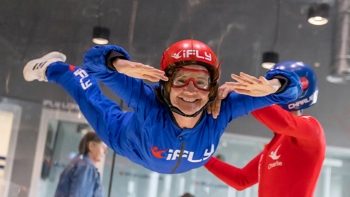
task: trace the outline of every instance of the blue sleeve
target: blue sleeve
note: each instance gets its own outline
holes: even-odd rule
[[[59,83],[67,92],[75,100],[83,114],[100,138],[105,143],[119,154],[122,155],[127,151],[129,146],[128,141],[129,133],[127,129],[128,125],[135,125],[131,128],[136,132],[138,124],[135,122],[131,123],[132,116],[132,112],[123,112],[119,105],[109,99],[103,95],[98,85],[98,82],[91,76],[86,73],[82,68],[70,66],[67,63],[57,62],[50,65],[47,70],[47,76],[49,81]]]
[[[71,183],[69,192],[69,196],[80,197],[84,197],[88,195],[92,195],[93,191],[93,187],[95,186],[96,182],[96,176],[95,169],[93,169],[93,167],[85,165],[77,165],[72,172],[71,177]]]
[[[152,106],[157,105],[157,99],[154,93],[154,87],[148,85],[144,83],[141,79],[137,79],[108,69],[107,66],[106,57],[110,51],[116,51],[122,54],[129,60],[131,60],[127,52],[122,48],[117,46],[109,45],[105,45],[103,46],[96,46],[89,50],[84,56],[84,67],[86,71],[94,76],[103,83],[125,102],[127,106],[132,108],[137,114],[143,116],[139,119],[143,119],[145,116],[145,112],[149,111]]]
[[[290,82],[288,87],[282,92],[277,94],[271,94],[267,96],[259,97],[255,97],[244,95],[238,94],[233,92],[225,99],[222,102],[220,114],[223,113],[223,115],[221,118],[227,119],[224,121],[230,121],[236,118],[250,113],[255,110],[274,104],[286,104],[297,99],[301,90],[301,86],[299,78],[297,74],[293,72],[289,72],[284,70],[279,70],[275,69],[268,72],[265,77],[267,80],[272,79],[276,75],[282,75],[289,79]]]

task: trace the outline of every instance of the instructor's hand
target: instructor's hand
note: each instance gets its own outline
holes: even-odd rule
[[[220,112],[221,105],[222,99],[225,99],[229,93],[234,92],[234,88],[231,86],[225,83],[218,88],[218,92],[216,97],[214,101],[208,106],[207,111],[208,114],[212,114],[212,116],[215,120],[217,118]]]
[[[119,73],[122,73],[131,77],[148,80],[152,82],[158,82],[159,80],[168,81],[168,77],[166,77],[164,71],[162,71],[151,66],[140,63],[122,59],[116,59],[113,63],[113,65]]]

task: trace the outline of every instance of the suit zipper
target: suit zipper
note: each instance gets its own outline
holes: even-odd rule
[[[183,151],[184,153],[185,142],[182,142],[180,153],[179,158],[177,161],[176,165],[175,165],[170,174],[173,174],[180,164],[182,159]]]

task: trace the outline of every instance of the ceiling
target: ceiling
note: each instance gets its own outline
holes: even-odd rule
[[[350,117],[349,86],[329,83],[326,79],[333,56],[336,9],[336,3],[332,0],[323,0],[331,5],[331,13],[330,22],[324,26],[314,26],[307,23],[307,10],[309,5],[316,1],[308,0],[193,0],[164,1],[138,0],[64,0],[56,1],[34,0],[4,0],[0,9],[0,52],[2,62],[0,76],[0,95],[8,97],[40,102],[45,99],[66,101],[70,99],[64,91],[52,84],[35,82],[29,83],[25,82],[22,75],[22,69],[26,62],[54,50],[61,51],[67,55],[69,64],[81,65],[83,53],[94,45],[91,41],[93,27],[99,24],[98,16],[100,15],[100,25],[110,28],[111,33],[110,44],[122,46],[130,53],[132,60],[158,67],[161,54],[170,44],[182,39],[192,38],[203,41],[212,47],[223,61],[221,82],[230,81],[230,74],[242,71],[257,76],[262,75],[267,71],[260,67],[262,52],[274,50],[278,52],[281,60],[300,60],[314,67],[319,79],[320,87],[320,95],[318,103],[314,107],[307,111],[319,119],[327,131],[327,137],[332,145],[347,146],[350,136],[350,124],[346,123]],[[248,117],[231,129],[245,127],[246,131],[236,131],[258,135],[254,124],[242,125],[247,121],[251,121]],[[114,96],[105,89],[107,95]]]

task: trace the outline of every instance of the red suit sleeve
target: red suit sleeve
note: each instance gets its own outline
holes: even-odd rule
[[[274,132],[274,133],[286,135],[300,139],[307,140],[318,141],[323,138],[323,130],[319,122],[314,118],[310,116],[305,115],[299,116],[294,115],[277,105],[274,105],[256,110],[252,114],[255,118]]]
[[[241,169],[224,162],[214,157],[211,157],[209,161],[204,165],[207,170],[208,170],[218,178],[230,186],[236,189],[237,190],[242,190],[251,186],[257,183],[258,181],[258,168],[259,162],[261,155],[261,153],[260,153],[243,168]]]

